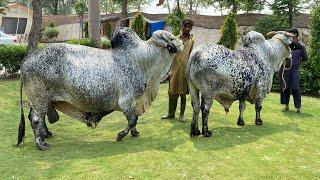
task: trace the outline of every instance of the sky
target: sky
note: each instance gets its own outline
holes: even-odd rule
[[[156,5],[158,2],[158,0],[152,0],[152,2],[148,5],[146,5],[143,9],[143,10],[145,13],[154,14],[166,14],[168,13],[168,9],[166,7],[160,6],[156,6]],[[199,14],[206,15],[221,15],[221,14],[220,10],[213,7],[208,7],[206,8],[203,7],[199,8]],[[262,14],[268,14],[272,13],[269,8],[268,6],[265,6],[264,10],[261,11]],[[171,9],[174,5],[175,0],[169,0],[170,5]],[[223,11],[223,15],[225,15],[229,12],[225,10]],[[304,12],[307,13],[308,13],[308,10]],[[241,12],[242,11],[238,12],[241,13]]]

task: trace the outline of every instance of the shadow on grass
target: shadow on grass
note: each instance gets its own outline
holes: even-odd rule
[[[290,111],[286,112],[282,112],[283,115],[288,117],[292,119],[292,118],[303,119],[307,119],[314,116],[314,115],[304,112],[303,114],[299,114],[295,111]]]
[[[271,123],[266,123],[262,126],[250,125],[246,125],[242,127],[219,127],[213,129],[213,136],[208,138],[201,136],[194,138],[193,142],[195,147],[199,150],[204,151],[221,150],[229,148],[240,145],[251,143],[257,141],[262,138],[278,133],[287,132],[292,132],[300,134],[301,132],[297,124],[289,124],[283,125]]]

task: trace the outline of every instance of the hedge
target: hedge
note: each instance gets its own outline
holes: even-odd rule
[[[17,73],[20,68],[20,64],[25,56],[27,55],[27,46],[25,45],[0,45],[0,69],[6,68],[7,73],[12,74]]]

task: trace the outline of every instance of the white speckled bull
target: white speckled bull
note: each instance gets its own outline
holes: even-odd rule
[[[136,127],[138,117],[142,114],[155,98],[157,94],[160,82],[161,74],[164,74],[170,68],[175,52],[183,50],[183,42],[167,31],[156,31],[150,40],[146,41],[141,40],[133,30],[129,28],[118,28],[113,35],[112,43],[112,49],[108,50],[104,50],[76,45],[60,44],[53,44],[30,55],[21,66],[21,96],[22,94],[22,85],[26,91],[30,108],[29,118],[35,137],[36,145],[41,151],[51,147],[44,140],[53,135],[47,128],[45,121],[46,114],[50,123],[56,122],[59,118],[56,109],[64,113],[85,123],[90,127],[94,128],[101,119],[106,115],[116,110],[122,111],[128,121],[128,126],[118,134],[117,140],[121,140],[130,132],[133,137],[139,136]],[[19,128],[18,143],[19,145],[23,139],[25,130],[23,111],[21,106],[21,119]]]
[[[188,79],[192,102],[193,110],[193,119],[191,125],[191,138],[200,134],[198,127],[198,115],[201,108],[202,114],[202,132],[203,136],[208,137],[212,135],[212,132],[208,130],[208,115],[214,98],[224,107],[227,113],[230,107],[234,101],[239,100],[239,109],[240,113],[237,124],[244,125],[243,114],[246,106],[245,103],[246,100],[255,105],[256,113],[255,125],[262,125],[263,123],[260,117],[260,112],[262,108],[262,102],[266,95],[270,91],[272,84],[272,78],[275,71],[278,70],[285,58],[291,55],[288,46],[291,42],[291,38],[292,34],[283,31],[268,33],[274,35],[271,40],[266,40],[262,34],[252,31],[244,37],[243,42],[244,46],[234,51],[228,49],[223,46],[209,44],[200,46],[193,50],[189,60],[187,69]],[[201,102],[200,104],[199,91],[201,94]]]

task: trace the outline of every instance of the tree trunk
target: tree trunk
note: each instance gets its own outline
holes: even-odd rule
[[[121,2],[122,10],[121,14],[122,18],[121,23],[121,27],[129,27],[128,11],[128,0],[122,0]]]
[[[28,52],[30,53],[34,51],[38,47],[38,43],[41,37],[42,16],[42,11],[41,0],[32,0],[33,14],[33,19],[31,28],[28,39]]]
[[[232,11],[236,16],[238,7],[238,2],[234,1],[233,4],[232,9]]]
[[[169,1],[170,0],[167,0],[168,12],[170,15],[171,13],[170,6]]]
[[[180,2],[181,1],[177,0],[177,9],[180,10]]]
[[[57,15],[58,13],[58,3],[59,5],[58,0],[54,0],[53,5],[53,15]]]
[[[289,5],[289,18],[288,16],[289,20],[289,27],[292,28],[293,26],[293,5],[291,1],[290,1],[288,5]]]
[[[190,5],[189,10],[189,14],[193,14],[193,0],[189,0],[189,7]]]
[[[100,12],[100,0],[89,0],[88,3],[88,20],[89,38],[97,41],[99,47],[101,47],[101,43],[100,28],[101,13]]]

